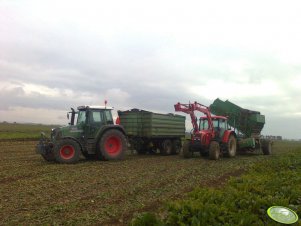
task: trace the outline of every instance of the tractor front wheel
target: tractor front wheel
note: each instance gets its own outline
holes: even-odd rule
[[[81,149],[79,145],[75,140],[69,139],[61,139],[63,140],[59,141],[57,145],[55,145],[54,152],[55,158],[57,162],[62,163],[75,163],[79,161]]]
[[[218,142],[216,141],[211,141],[210,145],[209,146],[209,158],[212,160],[218,160],[220,155],[220,147]]]
[[[188,140],[186,140],[183,145],[182,154],[184,158],[189,158],[193,157],[193,152],[191,152],[190,147],[190,141]]]
[[[230,135],[229,139],[228,140],[226,152],[226,156],[229,157],[234,157],[236,155],[237,145],[236,139],[234,135]]]
[[[99,151],[101,155],[106,160],[112,160],[123,159],[127,149],[127,142],[125,137],[123,133],[118,130],[114,129],[109,129],[111,130],[106,131],[102,136],[99,143]]]

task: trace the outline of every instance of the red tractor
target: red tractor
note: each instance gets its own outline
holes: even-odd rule
[[[191,139],[184,142],[183,147],[183,154],[185,158],[191,157],[193,154],[193,152],[199,152],[203,156],[209,156],[210,159],[217,160],[221,155],[225,155],[229,157],[233,157],[236,155],[237,143],[236,134],[231,128],[228,124],[227,117],[221,116],[212,116],[208,107],[205,106],[196,102],[193,103],[185,104],[178,103],[174,106],[176,111],[180,111],[186,113],[190,115],[193,128],[191,134]],[[199,118],[199,123],[194,111],[198,111],[204,114],[205,116]]]

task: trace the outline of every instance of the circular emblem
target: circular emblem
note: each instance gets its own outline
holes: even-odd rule
[[[272,219],[280,223],[285,224],[292,224],[298,221],[298,215],[292,210],[286,207],[278,206],[271,206],[267,211],[268,216]]]

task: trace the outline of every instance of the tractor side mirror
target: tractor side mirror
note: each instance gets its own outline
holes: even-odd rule
[[[67,113],[67,118],[69,121],[69,113]]]

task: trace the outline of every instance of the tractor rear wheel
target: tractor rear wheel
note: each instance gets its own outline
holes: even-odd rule
[[[218,160],[220,155],[220,147],[218,142],[216,141],[211,141],[210,145],[209,146],[209,158],[212,160]]]
[[[189,158],[193,157],[193,152],[191,152],[190,147],[190,141],[188,140],[186,140],[183,145],[182,154],[184,158]]]
[[[55,158],[57,162],[62,163],[75,163],[79,161],[81,149],[79,145],[75,140],[69,139],[63,139],[59,141],[57,145],[55,145],[54,152]]]
[[[103,158],[106,160],[112,160],[123,159],[127,149],[127,142],[125,137],[123,133],[118,130],[114,129],[110,129],[103,134],[99,142],[99,155],[104,157]]]
[[[170,155],[172,152],[172,144],[171,140],[167,139],[163,141],[161,145],[160,151],[161,155]]]
[[[236,155],[237,145],[236,139],[234,135],[230,135],[230,136],[227,143],[226,154],[227,157],[234,157]]]

